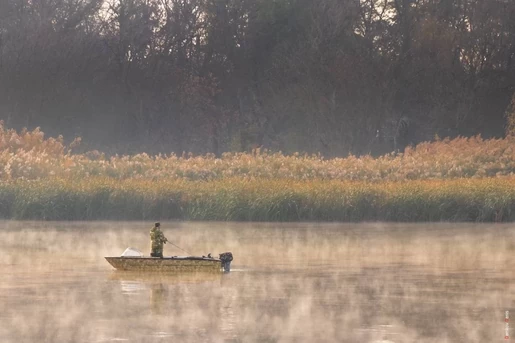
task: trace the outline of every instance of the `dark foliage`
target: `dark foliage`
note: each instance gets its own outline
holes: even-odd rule
[[[51,136],[61,134],[70,139],[80,135],[86,143],[81,149],[99,149],[112,153],[191,151],[197,153],[249,150],[261,146],[274,150],[320,152],[327,156],[391,152],[395,142],[404,145],[439,137],[463,135],[502,136],[505,125],[504,114],[515,88],[515,2],[503,0],[276,0],[36,0],[5,0],[0,2],[0,117],[9,128],[38,127]],[[396,137],[400,118],[408,118],[412,132],[402,131],[403,137]]]

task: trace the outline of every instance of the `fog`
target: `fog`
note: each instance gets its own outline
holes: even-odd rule
[[[515,306],[514,272],[515,229],[510,225],[447,224],[342,224],[162,223],[163,231],[170,241],[194,255],[232,251],[235,257],[230,274],[208,274],[194,273],[178,274],[115,272],[103,256],[119,256],[128,245],[149,254],[148,231],[153,224],[146,222],[18,222],[0,221],[1,240],[0,247],[0,342],[274,342],[491,342],[505,339],[504,314]],[[180,255],[184,253],[170,245],[166,245],[164,255]]]

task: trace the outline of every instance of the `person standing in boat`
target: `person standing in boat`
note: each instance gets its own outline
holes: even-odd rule
[[[163,244],[167,243],[167,239],[164,235],[160,228],[160,224],[158,221],[150,231],[151,245],[151,257],[158,257],[162,258],[163,256]]]

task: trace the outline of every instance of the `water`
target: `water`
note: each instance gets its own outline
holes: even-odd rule
[[[153,223],[101,222],[62,223],[0,221],[0,342],[385,342],[503,342],[507,328],[504,319],[507,310],[515,317],[514,259],[515,253],[515,225],[444,224],[297,224],[215,223],[162,223],[163,231],[170,241],[195,255],[232,251],[235,257],[230,274],[209,275],[201,274],[166,275],[115,272],[103,256],[119,256],[129,245],[148,253],[148,231]],[[164,255],[182,255],[181,251],[166,244]]]

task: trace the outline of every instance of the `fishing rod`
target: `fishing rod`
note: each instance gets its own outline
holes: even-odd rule
[[[178,246],[171,242],[167,240],[167,244],[168,243],[172,245],[182,251],[189,255],[191,255],[191,254]]]

